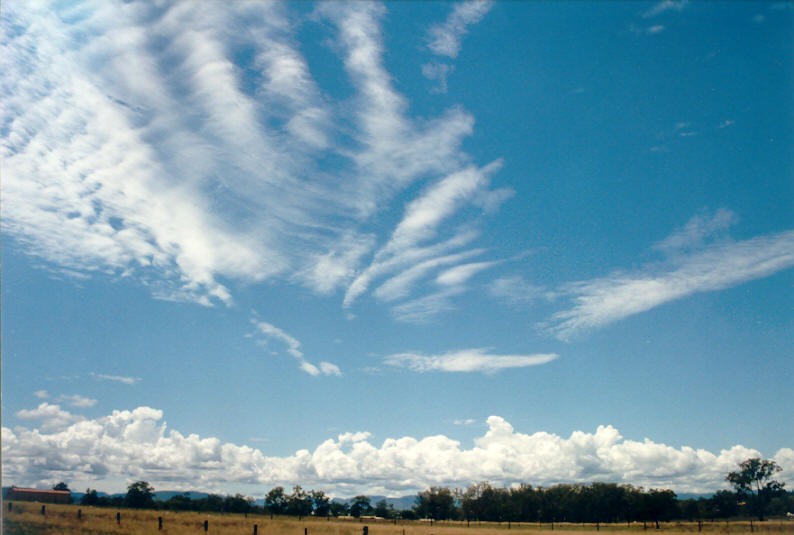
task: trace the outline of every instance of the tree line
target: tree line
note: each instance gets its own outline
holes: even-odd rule
[[[223,496],[214,494],[193,500],[188,493],[175,495],[164,501],[154,500],[154,489],[148,482],[139,481],[129,485],[125,496],[109,497],[99,496],[96,490],[88,489],[80,501],[82,505],[105,506],[280,515],[333,517],[348,516],[376,516],[385,518],[482,521],[491,522],[554,522],[583,523],[650,522],[658,526],[660,522],[674,520],[713,520],[737,517],[756,517],[763,521],[765,515],[784,515],[794,509],[794,493],[785,491],[784,484],[772,478],[781,469],[771,460],[749,459],[739,464],[739,470],[729,473],[725,479],[734,487],[734,491],[722,490],[709,497],[682,500],[670,489],[646,489],[625,484],[595,482],[587,484],[559,484],[547,487],[534,487],[528,484],[510,487],[495,487],[486,482],[473,484],[465,489],[451,489],[447,487],[431,487],[417,494],[413,508],[398,511],[383,499],[372,505],[370,497],[359,495],[346,502],[334,501],[322,490],[305,490],[298,484],[289,494],[280,485],[266,493],[263,506],[256,505],[253,499],[239,494]],[[65,483],[59,483],[55,489],[69,490]]]

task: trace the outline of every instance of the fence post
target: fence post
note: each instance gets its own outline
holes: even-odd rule
[[[77,519],[80,520],[81,518],[81,509],[78,509],[77,514]]]
[[[308,528],[304,527],[304,535],[308,535]]]
[[[163,520],[161,516],[159,516],[158,519],[158,530],[162,530]]]
[[[368,526],[363,526],[363,535],[368,535]]]
[[[46,507],[47,506],[43,505],[41,507],[41,515],[46,515]]]
[[[751,533],[754,532],[754,527],[753,522],[754,521],[750,520],[750,529]]]
[[[253,529],[253,535],[257,535],[258,529],[258,525],[256,524],[254,524]]]
[[[117,512],[116,517],[117,524],[121,525],[120,524],[121,518],[120,512]]]
[[[204,531],[207,532],[208,530],[208,520],[205,520],[204,523]]]
[[[698,520],[698,532],[701,532],[702,530],[702,520]]]

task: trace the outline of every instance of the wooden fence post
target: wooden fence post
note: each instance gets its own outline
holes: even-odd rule
[[[205,520],[204,523],[204,531],[207,532],[208,530],[208,520]]]
[[[159,516],[158,519],[158,530],[162,530],[163,522],[163,520],[161,516]]]
[[[43,505],[41,507],[41,515],[46,515],[46,507],[47,506]]]
[[[121,517],[121,516],[120,512],[117,512],[116,517],[117,524],[120,525]]]
[[[258,525],[256,524],[254,524],[253,529],[253,535],[257,535],[258,529]]]
[[[363,535],[368,535],[368,526],[363,526]]]
[[[304,535],[308,535],[308,528],[304,527]]]
[[[81,518],[81,509],[78,509],[77,514],[77,519],[80,520]]]

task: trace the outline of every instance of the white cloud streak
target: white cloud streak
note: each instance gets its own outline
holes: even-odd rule
[[[492,7],[492,3],[487,0],[470,0],[456,4],[447,19],[441,24],[429,28],[427,37],[428,46],[433,53],[453,58],[457,57],[461,47],[462,38],[469,31],[467,27],[480,21]]]
[[[133,411],[115,411],[101,418],[73,422],[64,427],[50,429],[2,428],[3,480],[13,484],[36,486],[59,480],[85,481],[88,486],[104,488],[103,481],[145,479],[158,488],[224,489],[228,492],[238,491],[243,484],[260,490],[269,486],[299,484],[346,496],[362,493],[394,495],[412,493],[434,484],[460,487],[486,480],[501,486],[525,481],[540,486],[561,482],[611,481],[636,485],[671,488],[679,492],[709,492],[726,487],[724,476],[746,458],[763,456],[759,451],[736,444],[717,453],[685,446],[678,448],[649,440],[639,441],[626,439],[611,425],[600,426],[593,432],[575,431],[566,437],[540,431],[531,434],[519,432],[500,416],[489,416],[486,431],[469,446],[444,435],[390,438],[377,445],[368,432],[347,432],[318,444],[313,450],[303,449],[284,457],[267,456],[259,449],[168,429],[161,410],[141,406]],[[783,469],[779,479],[794,483],[794,450],[785,447],[771,456]]]
[[[555,314],[547,326],[561,339],[568,339],[585,330],[600,327],[669,302],[697,293],[723,289],[766,276],[794,266],[794,230],[740,241],[713,244],[697,251],[677,255],[671,265],[651,266],[633,273],[616,272],[606,277],[572,284],[564,290],[573,297],[574,307]],[[663,248],[678,248],[699,241],[707,230],[724,227],[729,222],[715,219],[691,223],[682,231],[661,242]]]
[[[687,0],[663,0],[642,13],[642,18],[651,18],[667,12],[681,12],[686,6],[688,2]]]
[[[100,374],[92,372],[90,375],[98,380],[118,382],[129,385],[133,385],[141,381],[141,378],[137,377],[122,376],[114,375]]]
[[[72,395],[62,395],[58,397],[58,401],[68,403],[70,406],[83,408],[95,406],[98,400],[75,394]]]
[[[683,228],[673,233],[660,242],[654,245],[654,248],[668,253],[695,248],[703,245],[704,241],[720,231],[735,225],[738,221],[738,217],[730,210],[721,207],[712,216],[698,215],[691,218]]]
[[[300,369],[313,376],[325,375],[341,376],[341,371],[337,365],[327,362],[322,362],[317,366],[307,361],[303,353],[300,348],[301,344],[298,340],[281,329],[267,322],[252,318],[251,323],[255,326],[259,333],[265,336],[265,339],[260,339],[260,343],[266,343],[268,339],[274,339],[286,345],[286,352],[298,361]]]
[[[446,270],[437,276],[436,282],[443,286],[458,286],[463,284],[478,273],[495,265],[495,261],[489,261],[485,262],[479,262],[462,264]]]
[[[555,354],[509,355],[499,355],[489,354],[486,349],[468,349],[466,350],[454,351],[439,355],[432,355],[428,356],[410,352],[391,355],[383,358],[384,363],[391,366],[406,368],[419,373],[434,371],[447,372],[470,372],[493,373],[506,369],[520,368],[545,364],[559,357]]]
[[[522,276],[508,276],[500,277],[491,282],[488,287],[489,294],[494,297],[503,300],[509,304],[515,306],[526,305],[538,300],[544,296],[544,290],[542,287],[528,283]]]

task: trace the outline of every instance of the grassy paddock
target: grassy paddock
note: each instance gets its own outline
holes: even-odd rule
[[[72,505],[46,504],[46,515],[41,515],[41,503],[14,502],[10,512],[6,501],[3,506],[3,535],[157,535],[204,535],[204,521],[208,522],[207,535],[252,535],[256,524],[258,535],[303,535],[305,530],[308,535],[362,535],[364,525],[368,527],[369,535],[505,535],[512,532],[517,535],[552,531],[550,524],[524,523],[471,523],[468,528],[465,522],[440,522],[400,521],[395,525],[391,521],[351,520],[312,518],[278,517],[271,521],[269,516],[228,514],[101,508]],[[751,533],[750,521],[712,522],[704,521],[702,525],[702,533]],[[752,532],[771,535],[781,533],[794,535],[794,522],[774,519],[763,523],[753,522]],[[698,522],[670,522],[661,524],[661,530],[667,535],[698,533]],[[553,531],[563,531],[568,535],[597,533],[596,525],[555,523]],[[641,522],[630,524],[603,524],[597,532],[630,532],[639,534],[645,531]],[[652,523],[647,523],[649,535],[657,531]],[[163,517],[163,528],[158,532],[158,517]],[[115,519],[118,512],[121,516],[120,523]],[[82,515],[78,520],[78,509]]]

